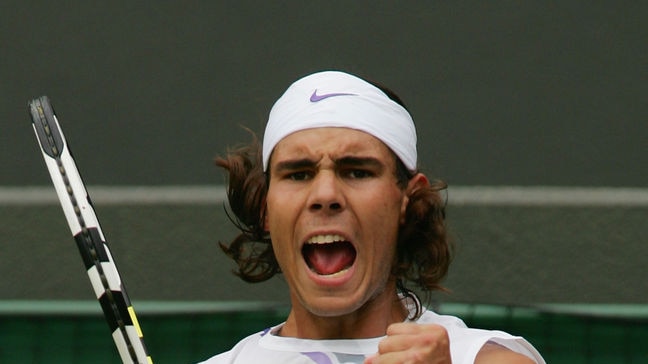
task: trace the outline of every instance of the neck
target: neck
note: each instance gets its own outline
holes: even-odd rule
[[[341,316],[320,316],[312,313],[300,305],[293,305],[286,322],[279,332],[281,336],[309,339],[354,339],[380,337],[385,335],[387,327],[393,323],[403,322],[409,314],[403,301],[394,290],[393,294],[371,300],[367,302],[359,309]]]

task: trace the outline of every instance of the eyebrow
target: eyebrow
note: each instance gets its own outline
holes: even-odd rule
[[[274,168],[275,171],[278,172],[288,171],[314,167],[317,163],[310,159],[305,158],[301,159],[290,160],[278,162]]]
[[[381,161],[373,157],[358,157],[348,156],[339,158],[334,161],[337,166],[360,167],[364,167],[381,168],[385,165]]]

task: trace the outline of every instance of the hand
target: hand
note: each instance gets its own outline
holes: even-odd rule
[[[444,327],[432,324],[398,323],[389,326],[386,333],[387,337],[380,342],[378,348],[378,353],[366,359],[364,364],[382,364],[395,363],[418,364],[451,364],[451,359],[448,334]]]

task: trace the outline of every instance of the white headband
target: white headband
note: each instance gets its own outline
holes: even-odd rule
[[[417,162],[416,131],[412,118],[405,108],[388,98],[386,94],[378,88],[359,78],[349,74],[337,71],[324,71],[307,76],[293,83],[276,102],[270,112],[263,140],[263,168],[267,171],[271,153],[278,142],[290,134],[301,130],[324,127],[344,127],[363,131],[379,139],[393,151],[410,171],[415,171]]]

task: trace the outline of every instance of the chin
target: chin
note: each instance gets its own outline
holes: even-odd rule
[[[314,299],[301,302],[301,305],[309,312],[314,315],[322,317],[337,317],[351,314],[357,311],[363,307],[364,302],[358,302],[354,298],[350,298],[347,294],[343,296],[333,297],[318,297]]]

